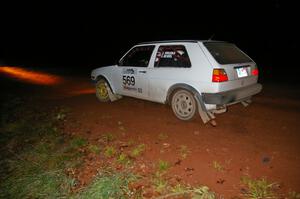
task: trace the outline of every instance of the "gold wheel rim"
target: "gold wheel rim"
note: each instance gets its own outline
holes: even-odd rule
[[[105,83],[102,82],[98,84],[97,87],[97,93],[98,93],[100,97],[104,99],[108,97],[108,94]]]

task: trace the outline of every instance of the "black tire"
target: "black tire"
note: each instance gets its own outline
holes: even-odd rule
[[[95,86],[96,90],[96,97],[97,97],[99,101],[104,102],[109,102],[110,100],[108,92],[106,85],[108,85],[107,81],[104,79],[99,79],[96,84]]]
[[[197,111],[197,104],[194,95],[190,92],[184,89],[179,89],[175,91],[174,92],[172,96],[171,103],[171,105],[172,109],[175,115],[178,119],[186,121],[191,120],[194,118]]]

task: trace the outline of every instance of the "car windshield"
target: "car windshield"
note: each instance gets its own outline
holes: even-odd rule
[[[234,44],[222,42],[203,42],[204,45],[215,59],[219,64],[231,64],[242,63],[251,62],[253,61],[236,46]]]

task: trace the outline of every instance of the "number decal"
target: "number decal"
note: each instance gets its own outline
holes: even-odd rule
[[[127,81],[126,80],[126,76],[123,76],[123,85],[126,85]]]
[[[126,85],[129,86],[134,86],[135,84],[135,77],[133,76],[124,76],[122,77],[123,83],[123,85],[126,86]]]
[[[127,76],[126,78],[127,82],[127,86],[128,84],[130,87],[131,83],[131,79],[130,76]]]
[[[131,79],[131,82],[134,87],[135,84],[135,79],[133,75],[130,79]]]

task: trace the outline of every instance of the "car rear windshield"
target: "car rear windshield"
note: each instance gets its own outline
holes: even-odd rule
[[[229,64],[242,63],[251,62],[252,60],[245,54],[240,50],[235,45],[231,43],[219,42],[203,42],[204,45],[215,59],[219,64]]]

